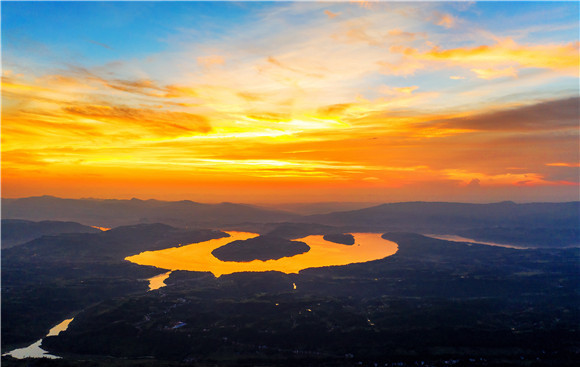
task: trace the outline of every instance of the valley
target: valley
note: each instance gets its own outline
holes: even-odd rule
[[[43,337],[57,322],[74,317],[66,332],[43,338],[41,348],[63,358],[49,362],[53,365],[73,365],[88,360],[93,365],[147,365],[149,360],[168,365],[254,365],[258,364],[343,366],[429,363],[434,366],[447,365],[451,359],[462,365],[493,365],[500,361],[506,365],[573,365],[577,358],[580,288],[577,281],[580,249],[574,247],[517,249],[436,239],[409,232],[386,231],[381,234],[348,231],[361,225],[336,226],[287,222],[234,224],[224,226],[259,229],[253,233],[214,229],[181,229],[164,224],[138,224],[95,233],[51,234],[2,251],[2,352],[28,345]],[[307,244],[309,251],[272,260],[222,261],[212,256],[212,251],[234,241],[261,237],[266,247],[270,238],[287,238]],[[3,364],[40,363],[3,356]],[[323,238],[347,241],[350,237],[336,233],[352,233],[353,245],[327,241]],[[249,257],[262,249],[253,244],[246,250]]]

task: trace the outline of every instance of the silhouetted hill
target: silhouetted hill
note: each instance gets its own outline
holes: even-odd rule
[[[292,220],[298,216],[293,214],[277,211],[262,209],[248,205],[228,203],[212,204],[203,204],[187,200],[174,202],[166,201],[133,199],[129,200],[103,199],[65,199],[49,196],[15,199],[2,199],[2,217],[11,219],[76,221],[84,224],[105,227],[112,227],[140,223],[163,223],[179,226],[193,226],[204,227],[243,222],[272,222]]]
[[[168,225],[158,223],[156,224],[141,224],[114,228],[108,231],[97,233],[70,233],[51,236],[44,236],[17,247],[4,250],[2,254],[2,260],[11,262],[18,261],[60,262],[64,261],[70,263],[81,262],[122,262],[125,257],[145,251],[151,251],[163,249],[183,244],[195,243],[228,236],[226,233],[213,230],[188,230],[176,228]]]
[[[314,202],[312,203],[289,203],[267,204],[261,204],[260,207],[271,209],[275,209],[302,215],[306,215],[325,214],[339,211],[356,210],[375,206],[381,203],[379,202],[370,203],[372,202]]]
[[[443,202],[413,202],[384,204],[368,208],[320,215],[301,216],[284,212],[264,210],[253,206],[229,203],[213,204],[203,204],[190,201],[126,200],[64,199],[47,196],[18,199],[3,199],[3,218],[38,220],[70,220],[85,224],[107,227],[140,223],[162,223],[182,227],[205,228],[245,228],[261,233],[290,239],[303,237],[312,234],[322,234],[356,232],[408,231],[430,234],[454,234],[479,240],[539,247],[571,246],[580,244],[580,202],[556,203],[538,203],[518,204],[511,202],[484,204],[447,203]]]
[[[22,244],[45,235],[53,235],[63,233],[97,233],[102,231],[99,229],[73,222],[46,221],[36,222],[24,220],[8,219],[2,219],[1,224],[1,248],[4,249]]]
[[[578,224],[580,206],[580,202],[558,203],[541,203],[519,204],[507,202],[484,204],[447,203],[441,202],[409,202],[384,204],[369,208],[358,210],[332,213],[324,215],[316,215],[307,217],[313,222],[340,225],[375,225],[419,228],[417,227],[438,228],[458,227],[467,228],[475,225],[482,226],[513,225],[535,223],[542,223],[554,226],[568,226]]]
[[[310,247],[303,242],[288,240],[280,237],[270,236],[261,236],[250,239],[234,241],[218,248],[211,252],[217,258],[223,261],[228,261],[247,262],[255,260],[262,260],[262,261],[279,259],[285,257],[289,257],[309,251]]]
[[[327,234],[323,236],[324,240],[340,244],[349,245],[354,245],[355,241],[355,240],[352,234],[351,234],[330,233],[332,234]]]
[[[519,246],[532,247],[540,247],[533,245],[540,244],[550,244],[553,248],[558,246],[565,247],[580,245],[580,227],[548,228],[539,226],[534,228],[526,227],[504,227],[482,228],[474,228],[462,231],[457,231],[457,235],[467,238],[476,239],[482,241]]]
[[[564,246],[580,244],[580,202],[554,203],[536,203],[518,204],[511,202],[505,202],[489,204],[475,204],[428,202],[409,202],[385,204],[365,209],[310,216],[301,219],[316,223],[362,229],[370,231],[409,231],[442,234],[470,234],[476,239],[492,238],[497,241],[505,236],[507,244],[513,238],[513,233],[518,233],[519,243],[535,246]],[[540,231],[542,236],[535,236]]]

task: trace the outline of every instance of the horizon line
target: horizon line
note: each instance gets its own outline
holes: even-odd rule
[[[88,197],[70,198],[51,195],[32,195],[34,196],[16,197],[7,197],[1,196],[0,199],[14,200],[38,198],[52,198],[64,200],[85,200],[104,201],[108,200],[127,201],[135,200],[136,201],[149,201],[172,202],[188,202],[211,205],[220,204],[258,205],[272,206],[277,205],[295,205],[318,204],[370,204],[373,206],[388,204],[419,203],[440,203],[463,204],[485,205],[489,204],[512,203],[517,205],[522,204],[567,203],[573,203],[580,202],[580,199],[576,200],[554,201],[526,201],[508,200],[473,202],[460,201],[420,200],[392,201],[314,201],[292,202],[262,202],[258,201],[252,202],[242,202],[226,201],[204,202],[187,199],[175,200],[167,200],[152,198],[145,199],[136,197],[128,198],[106,198]]]

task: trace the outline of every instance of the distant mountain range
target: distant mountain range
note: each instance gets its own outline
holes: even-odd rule
[[[454,234],[482,241],[522,245],[534,247],[580,246],[580,202],[550,203],[535,203],[517,204],[513,202],[504,202],[488,204],[475,204],[432,202],[408,202],[387,204],[364,209],[303,217],[302,221],[342,227],[350,230],[383,232],[392,231],[408,231],[429,234]]]
[[[333,228],[341,228],[338,233],[351,232],[371,232],[404,231],[432,234],[452,234],[484,241],[546,247],[580,245],[580,202],[517,204],[509,201],[489,204],[477,204],[434,202],[412,202],[384,204],[362,209],[303,216],[282,211],[270,210],[249,205],[228,203],[214,204],[205,204],[189,201],[127,200],[65,199],[47,196],[16,199],[2,199],[2,218],[40,221],[44,220],[73,221],[87,225],[107,227],[148,223],[162,223],[174,226],[196,228],[239,228],[287,238],[297,238],[311,234],[323,234],[335,232]]]
[[[298,215],[279,211],[263,209],[248,205],[228,203],[212,204],[203,204],[187,200],[171,202],[167,201],[133,199],[129,200],[103,199],[65,199],[48,196],[14,199],[2,199],[2,218],[12,219],[74,221],[88,225],[103,227],[112,227],[142,223],[163,223],[171,225],[187,227],[209,227],[246,222],[266,222],[293,221]]]
[[[364,209],[309,216],[302,221],[331,225],[349,225],[364,226],[389,230],[397,230],[430,231],[434,230],[463,229],[478,227],[527,226],[532,225],[565,228],[580,226],[580,202],[554,203],[537,203],[517,204],[509,201],[489,204],[478,204],[435,202],[411,202],[384,204]]]
[[[340,211],[344,211],[355,210],[372,207],[381,204],[380,202],[313,202],[311,203],[291,203],[269,204],[263,204],[257,205],[269,209],[273,209],[280,210],[302,215],[306,215],[325,214]]]

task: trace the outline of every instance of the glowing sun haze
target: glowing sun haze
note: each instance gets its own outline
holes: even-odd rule
[[[68,197],[188,199],[200,201],[276,202],[305,201],[394,201],[421,200],[486,202],[499,200],[538,201],[578,200],[579,184],[579,45],[578,2],[391,3],[387,2],[97,2],[2,2],[2,196],[19,197],[45,194]]]

